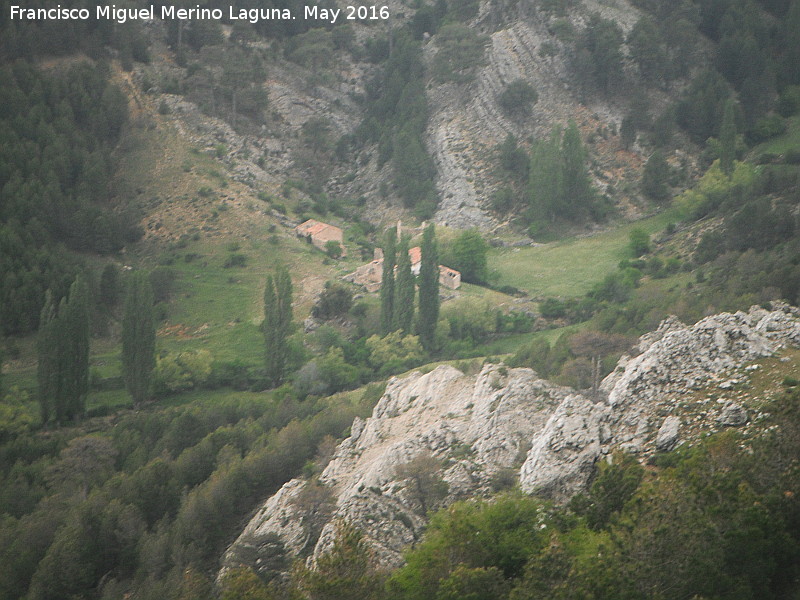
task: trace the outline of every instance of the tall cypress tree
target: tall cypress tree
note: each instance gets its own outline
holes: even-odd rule
[[[734,168],[734,161],[736,153],[736,143],[737,133],[736,129],[734,99],[730,98],[725,103],[720,129],[719,148],[720,168],[725,175],[731,178]]]
[[[562,141],[562,180],[563,184],[561,204],[564,217],[571,219],[581,219],[588,215],[590,211],[595,198],[586,164],[586,152],[583,146],[577,126],[574,120],[570,120]]]
[[[394,331],[394,270],[396,258],[396,250],[395,246],[396,234],[394,228],[390,228],[386,234],[383,249],[383,261],[382,278],[380,298],[381,300],[381,331],[385,335]]]
[[[148,275],[143,272],[136,272],[131,275],[125,300],[122,327],[122,352],[123,374],[127,389],[137,407],[148,397],[152,373],[155,365],[155,324],[153,312],[153,291]]]
[[[58,351],[56,339],[56,311],[51,291],[47,290],[45,297],[45,302],[41,312],[37,341],[38,363],[37,368],[38,396],[41,417],[43,425],[47,424],[53,413],[58,377],[57,361]]]
[[[37,369],[38,391],[42,423],[46,424],[53,416],[58,423],[79,417],[85,411],[85,401],[88,390],[89,356],[89,328],[88,287],[84,279],[78,276],[71,286],[68,297],[62,299],[56,311],[52,295],[48,289],[41,314],[37,347],[39,360]]]
[[[411,267],[411,263],[409,255],[408,239],[402,238],[397,249],[397,271],[395,283],[393,330],[401,330],[406,334],[411,333],[414,311],[415,282]]]
[[[529,184],[531,208],[531,219],[535,221],[549,220],[553,221],[560,211],[560,205],[563,194],[563,184],[559,150],[561,135],[559,127],[554,127],[549,139],[537,141],[532,147],[531,156],[531,164],[529,174]]]
[[[438,250],[435,235],[435,225],[431,222],[424,231],[421,247],[421,262],[419,278],[419,310],[417,326],[417,332],[424,348],[429,352],[433,348],[436,326],[438,319],[440,302],[439,297],[439,283]]]
[[[58,317],[61,327],[61,345],[60,352],[63,356],[63,377],[63,406],[64,416],[68,418],[76,418],[84,412],[89,379],[89,292],[87,282],[79,275],[70,287],[69,297]]]
[[[268,275],[265,288],[264,303],[265,319],[263,325],[263,329],[265,341],[265,357],[266,375],[272,386],[278,386],[284,380],[288,353],[288,338],[291,329],[292,315],[292,287],[291,278],[286,267],[278,267],[275,276]]]

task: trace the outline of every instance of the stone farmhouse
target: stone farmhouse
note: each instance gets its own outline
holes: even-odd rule
[[[342,256],[346,255],[345,248],[343,242],[343,233],[342,229],[332,225],[312,219],[309,219],[295,228],[296,235],[310,240],[313,245],[323,251],[326,251],[326,244],[331,241],[338,242],[342,250]]]
[[[374,292],[380,289],[382,280],[383,262],[382,250],[378,248],[372,261],[360,267],[353,273],[347,276],[347,280],[365,287],[368,292]],[[461,272],[439,264],[439,281],[440,285],[452,290],[459,289],[461,282]],[[409,250],[412,273],[418,277],[421,267],[421,247],[415,246]]]

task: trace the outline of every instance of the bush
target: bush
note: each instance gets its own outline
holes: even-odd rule
[[[174,283],[176,278],[176,274],[174,270],[164,266],[159,266],[152,270],[149,275],[150,283],[153,289],[154,295],[154,303],[156,304],[168,301],[174,287]]]
[[[522,79],[517,79],[509,84],[498,97],[498,103],[504,113],[510,116],[519,117],[527,116],[531,114],[532,107],[538,100],[538,95],[535,89],[526,81]]]
[[[336,259],[340,258],[343,254],[342,248],[339,242],[335,240],[329,240],[325,245],[325,251],[327,255],[331,258]]]
[[[231,253],[226,259],[223,264],[224,269],[225,268],[242,267],[246,266],[247,259],[246,255],[239,253]]]
[[[629,235],[629,242],[628,247],[631,253],[634,257],[638,257],[649,252],[650,250],[650,236],[645,231],[640,228],[634,228]]]
[[[327,282],[323,291],[312,309],[312,315],[316,318],[322,320],[328,320],[345,314],[350,310],[353,305],[353,295],[351,289],[342,284],[331,282]]]
[[[208,351],[204,350],[170,353],[162,357],[157,358],[156,365],[153,375],[153,386],[155,394],[161,396],[166,394],[179,392],[199,387],[205,384],[212,372],[213,355]]]

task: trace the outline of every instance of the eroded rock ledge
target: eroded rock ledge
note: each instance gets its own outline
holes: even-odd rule
[[[316,557],[330,546],[337,517],[359,524],[382,564],[392,567],[402,563],[401,551],[418,539],[427,521],[419,497],[398,467],[419,456],[431,456],[447,486],[447,495],[436,502],[446,505],[459,499],[491,495],[501,483],[514,478],[525,492],[543,494],[562,502],[587,485],[595,463],[618,448],[646,458],[655,452],[669,450],[703,430],[748,423],[748,407],[717,400],[699,413],[687,411],[687,398],[711,387],[722,390],[744,383],[758,360],[789,346],[800,346],[800,311],[783,304],[773,311],[755,307],[748,312],[713,315],[689,327],[670,317],[656,331],[641,338],[632,356],[623,357],[614,371],[602,382],[597,398],[541,379],[533,370],[486,364],[478,375],[468,376],[451,366],[440,366],[428,374],[414,373],[402,379],[392,378],[369,419],[355,419],[350,436],[340,444],[316,483],[296,478],[267,500],[223,558],[223,570],[246,562],[257,569],[269,561],[258,553],[268,552],[279,539],[290,553]],[[322,495],[329,499],[314,501]]]

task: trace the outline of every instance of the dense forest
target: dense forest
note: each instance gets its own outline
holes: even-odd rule
[[[217,582],[221,556],[258,504],[296,475],[312,479],[322,471],[355,417],[367,417],[384,391],[386,377],[445,360],[470,373],[485,360],[533,368],[541,377],[593,392],[637,336],[652,330],[669,313],[691,323],[714,312],[800,299],[800,144],[772,151],[770,142],[793,137],[800,111],[800,0],[634,0],[642,16],[626,33],[615,20],[591,13],[576,26],[567,16],[579,6],[575,0],[491,1],[488,15],[475,0],[439,0],[411,4],[397,22],[334,25],[306,20],[148,25],[107,21],[0,23],[0,359],[7,360],[0,387],[0,600],[81,598],[368,599],[698,598],[795,598],[800,588],[800,442],[797,381],[787,377],[759,433],[751,437],[725,431],[642,463],[623,453],[596,467],[590,488],[563,506],[504,487],[497,496],[460,502],[431,514],[429,527],[396,572],[381,570],[354,523],[340,522],[338,540],[311,570],[275,540],[269,569],[232,571]],[[553,37],[538,47],[540,61],[564,54],[572,92],[586,102],[596,95],[623,108],[619,125],[589,132],[573,118],[554,125],[542,137],[510,134],[485,157],[492,175],[485,209],[509,222],[515,237],[549,240],[621,225],[620,189],[600,184],[596,140],[612,139],[642,157],[641,179],[628,183],[646,211],[672,219],[658,230],[631,229],[616,266],[577,293],[530,295],[493,265],[503,247],[476,229],[453,231],[431,225],[410,236],[365,220],[363,198],[338,198],[334,186],[369,163],[389,174],[375,192],[408,220],[431,220],[439,205],[437,163],[430,150],[430,89],[470,90],[485,63],[492,34],[510,19],[545,18]],[[172,117],[167,96],[184,99],[239,133],[280,130],[263,82],[277,67],[301,73],[310,97],[323,98],[355,64],[367,75],[352,132],[339,136],[329,119],[308,119],[290,135],[298,143],[283,188],[252,194],[269,218],[331,218],[348,226],[349,251],[370,260],[374,248],[383,249],[383,288],[373,298],[338,280],[342,248],[335,244],[322,253],[278,235],[281,221],[271,222],[262,246],[237,238],[208,251],[212,226],[144,248],[146,201],[123,194],[118,177],[137,128],[120,74],[133,74],[156,119]],[[210,294],[235,304],[224,288],[258,299],[258,316],[225,312],[226,328],[243,327],[249,336],[243,346],[193,337],[167,342],[168,331],[196,292],[191,283],[214,272],[221,283]],[[230,212],[227,148],[217,142],[211,168],[191,151],[180,171],[199,178],[186,198],[217,220]],[[497,113],[520,127],[535,113],[541,92],[520,78],[497,90]],[[304,276],[294,259],[318,262],[326,281],[312,299],[302,298]],[[438,264],[458,270],[470,293],[460,297],[439,288]],[[302,10],[294,0],[239,5]],[[420,274],[413,276],[408,249],[420,245]],[[168,60],[169,70],[146,71],[153,60]],[[324,509],[323,496],[305,498]],[[153,57],[156,41],[167,59]]]

